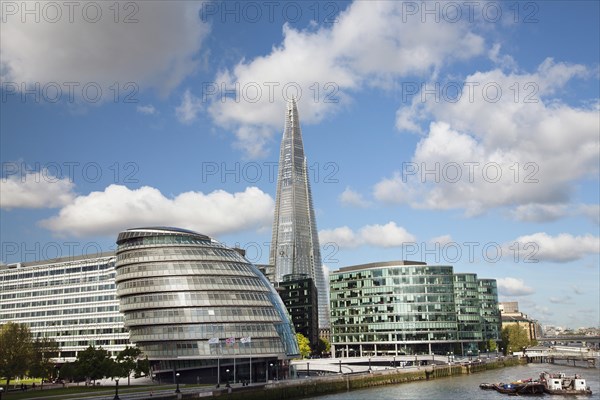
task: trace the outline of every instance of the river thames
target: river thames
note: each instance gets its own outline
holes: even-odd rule
[[[415,399],[434,400],[478,400],[512,398],[512,396],[501,394],[493,390],[480,390],[479,384],[485,382],[491,383],[515,381],[519,379],[538,378],[540,373],[544,371],[553,372],[563,372],[569,375],[577,374],[582,376],[593,392],[592,396],[559,396],[543,395],[541,398],[556,399],[600,399],[600,368],[574,368],[561,365],[543,364],[528,364],[528,365],[505,368],[468,375],[464,375],[427,381],[414,382],[395,385],[390,385],[323,396],[307,398],[317,400],[411,400]],[[532,398],[540,398],[538,395]]]

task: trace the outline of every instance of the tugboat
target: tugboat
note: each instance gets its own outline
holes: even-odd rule
[[[579,375],[568,376],[563,373],[552,374],[547,372],[540,373],[540,381],[544,386],[545,392],[549,394],[564,395],[592,395],[592,392],[589,386],[586,386],[586,381]]]

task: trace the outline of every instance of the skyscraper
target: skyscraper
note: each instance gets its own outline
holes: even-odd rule
[[[327,293],[327,283],[322,266],[319,243],[306,160],[304,153],[302,137],[297,107],[295,100],[288,101],[285,119],[285,127],[280,152],[276,199],[276,204],[270,253],[270,264],[275,265],[275,281],[282,282],[285,275],[306,275],[314,280],[318,296],[318,319],[320,328],[329,328],[329,301]]]

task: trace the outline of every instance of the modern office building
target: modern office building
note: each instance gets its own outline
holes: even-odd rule
[[[391,261],[345,267],[330,274],[331,308],[332,312],[331,329],[332,355],[337,356],[370,356],[420,354],[470,354],[476,354],[478,348],[487,339],[499,340],[499,331],[493,323],[498,307],[495,280],[478,280],[475,274],[453,274],[453,266],[439,265],[428,265],[422,262],[408,261]]]
[[[483,337],[484,341],[494,340],[499,341],[501,329],[501,317],[499,308],[498,297],[497,283],[495,279],[478,279],[478,288],[481,311]]]
[[[298,274],[307,275],[313,279],[316,285],[319,305],[318,310],[318,322],[320,327],[325,328],[329,327],[330,316],[327,289],[328,284],[323,269],[308,172],[297,107],[295,100],[291,100],[288,104],[285,119],[285,125],[280,152],[275,211],[269,261],[270,264],[275,266],[275,282],[282,282],[284,276]]]
[[[180,373],[182,382],[192,382],[259,381],[268,379],[270,373],[285,377],[289,359],[298,356],[299,352],[294,330],[283,304],[272,285],[261,272],[238,252],[202,234],[177,228],[152,227],[125,230],[118,235],[116,271],[117,292],[126,327],[130,332],[130,340],[139,346],[150,360],[154,374],[165,380],[171,380],[175,372]]]
[[[277,290],[291,317],[296,332],[302,334],[310,341],[311,347],[314,349],[318,342],[319,338],[318,320],[317,309],[318,305],[317,294],[313,279],[305,275],[287,275],[278,285]]]
[[[115,262],[116,258],[114,253],[102,253],[88,256],[68,257],[44,261],[17,263],[0,266],[0,325],[10,321],[27,325],[35,338],[47,337],[56,340],[59,346],[58,363],[74,361],[78,353],[91,345],[104,348],[114,356],[129,344],[129,335],[124,326],[123,316],[119,311],[119,303],[116,297],[115,280]]]
[[[469,351],[472,354],[478,354],[479,346],[483,341],[483,318],[481,314],[481,308],[479,296],[479,286],[476,274],[470,273],[458,273],[454,275],[454,289],[458,326],[458,336],[461,346],[461,354],[468,354]]]

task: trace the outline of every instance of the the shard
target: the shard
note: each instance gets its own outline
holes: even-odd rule
[[[295,100],[288,101],[285,119],[285,127],[280,152],[276,199],[276,204],[270,253],[270,264],[275,266],[275,279],[281,283],[286,275],[305,275],[313,279],[317,289],[318,301],[318,314],[319,328],[329,328],[329,302],[327,288],[328,284],[321,261],[320,249],[311,192],[306,159],[304,152],[303,143],[297,107]]]

